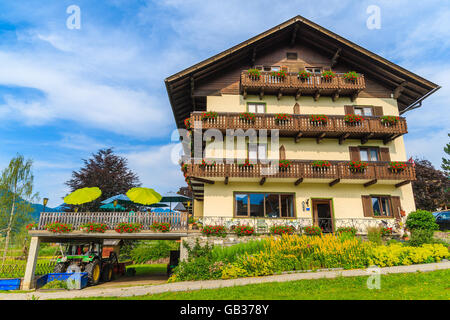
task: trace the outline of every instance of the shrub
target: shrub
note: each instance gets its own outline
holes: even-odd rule
[[[114,230],[119,233],[133,233],[140,232],[143,227],[143,225],[139,223],[130,223],[122,222],[117,225]]]
[[[247,226],[236,226],[234,230],[235,233],[239,236],[249,236],[254,234],[254,228],[251,226],[245,225]]]
[[[210,268],[213,262],[207,257],[203,256],[187,261],[181,261],[178,266],[173,269],[174,273],[176,276],[176,281],[202,280],[213,279],[219,279],[221,275],[216,272],[211,272]]]
[[[273,234],[279,235],[284,234],[288,234],[290,235],[294,233],[295,232],[295,228],[293,226],[287,225],[279,225],[275,226],[272,226],[270,229],[270,233]]]
[[[380,230],[382,236],[387,236],[392,235],[393,232],[392,228],[385,227],[381,227]]]
[[[175,241],[161,240],[153,240],[151,241],[140,241],[138,245],[133,248],[130,253],[130,257],[135,264],[141,264],[145,263],[149,261],[153,261],[158,260],[164,258],[169,258],[171,250],[176,250],[180,247]]]
[[[222,270],[221,278],[224,279],[232,279],[244,277],[247,277],[248,275],[247,271],[236,264],[227,264]]]
[[[224,226],[220,225],[207,225],[202,227],[201,232],[206,235],[209,236],[225,237],[226,235],[226,230]]]
[[[340,234],[345,233],[351,234],[351,235],[355,236],[357,232],[357,229],[354,227],[341,227],[336,230],[336,233]]]
[[[417,210],[415,211],[410,213],[407,218],[406,223],[406,227],[410,230],[416,229],[429,230],[436,230],[440,227],[435,223],[435,219],[431,212],[424,210]]]
[[[55,233],[67,233],[72,231],[72,226],[71,224],[67,224],[56,222],[49,224],[46,225],[46,230]]]
[[[91,233],[92,232],[104,233],[108,228],[106,224],[102,223],[95,223],[89,222],[91,223],[86,223],[80,226],[80,229],[84,231],[85,232]]]
[[[313,236],[319,235],[322,234],[322,231],[320,227],[316,226],[308,226],[304,228],[303,231],[306,235]]]
[[[259,276],[272,275],[275,270],[275,266],[273,262],[273,258],[271,257],[269,253],[261,251],[252,255],[246,254],[237,258],[236,263],[238,266],[245,270],[248,276]]]
[[[154,222],[150,227],[152,231],[169,232],[170,230],[170,223],[164,222]]]
[[[367,235],[369,241],[378,245],[381,245],[382,241],[381,228],[379,227],[368,227],[367,229],[368,235]]]
[[[433,236],[434,232],[433,230],[419,229],[412,229],[411,232],[411,237],[409,241],[408,242],[409,245],[414,246],[420,246],[424,244],[431,243],[433,243]]]

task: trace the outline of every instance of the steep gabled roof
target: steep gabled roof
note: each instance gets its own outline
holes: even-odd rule
[[[332,57],[334,56],[363,73],[382,83],[397,95],[400,113],[421,106],[421,101],[440,87],[436,84],[387,60],[324,28],[301,16],[296,16],[279,25],[272,28],[254,37],[171,76],[165,79],[166,88],[178,128],[183,126],[183,121],[193,109],[193,92],[196,81],[221,70],[229,65],[246,59],[247,61],[259,51],[269,46],[279,39],[286,38],[292,43],[299,40],[328,54]]]

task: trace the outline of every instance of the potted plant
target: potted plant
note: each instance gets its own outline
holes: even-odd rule
[[[347,114],[349,115],[345,115],[344,120],[346,124],[352,124],[361,123],[364,119],[365,118],[360,115],[352,114]]]
[[[325,71],[323,72],[322,72],[321,76],[323,80],[328,81],[330,81],[337,76],[336,75],[333,71]]]
[[[114,230],[119,233],[135,233],[140,232],[143,227],[143,225],[139,223],[130,223],[122,222],[117,225]]]
[[[322,229],[320,227],[316,226],[308,226],[304,228],[303,231],[306,235],[313,236],[317,236],[322,234]]]
[[[226,230],[224,226],[222,225],[206,225],[202,227],[201,231],[204,235],[208,236],[212,236],[225,237],[226,235]]]
[[[81,230],[86,233],[95,233],[93,232],[101,233],[105,233],[105,232],[108,228],[106,224],[102,223],[96,223],[90,222],[82,225],[80,227]]]
[[[259,79],[261,75],[259,70],[258,69],[250,68],[252,69],[248,69],[247,73],[250,78],[253,79]]]
[[[46,225],[46,230],[55,233],[68,233],[72,231],[72,225],[58,222],[54,222]]]
[[[314,124],[318,124],[325,125],[328,121],[328,117],[326,115],[320,114],[316,114],[318,115],[310,115],[310,122]]]
[[[254,229],[252,226],[246,225],[237,225],[239,226],[235,226],[234,231],[238,236],[250,236],[254,234]]]
[[[216,162],[214,161],[207,161],[203,159],[201,164],[199,166],[200,168],[205,169],[207,167],[211,168],[216,167]]]
[[[276,124],[281,124],[290,120],[291,118],[292,120],[292,115],[284,113],[279,113],[275,114],[275,120]]]
[[[253,168],[254,165],[251,163],[250,163],[249,159],[246,159],[243,163],[239,163],[238,166],[238,167],[242,169],[247,168]]]
[[[389,166],[389,170],[394,173],[398,173],[403,171],[407,166],[407,164],[403,162],[393,161],[394,162],[390,162]]]
[[[271,76],[279,79],[283,80],[285,79],[287,75],[286,71],[282,70],[278,71],[273,71],[271,74]]]
[[[181,168],[182,172],[186,173],[188,169],[188,164],[182,164]]]
[[[331,163],[327,160],[316,160],[312,162],[311,165],[313,169],[317,169],[321,168],[328,169],[330,166],[331,168]]]
[[[291,165],[291,161],[289,160],[280,160],[279,163],[279,169],[280,171],[284,171],[288,169]]]
[[[359,161],[350,161],[348,164],[350,171],[355,173],[358,172],[364,172],[366,169],[368,165],[368,163],[367,162]]]
[[[272,226],[270,229],[270,233],[273,234],[278,235],[287,234],[291,235],[295,232],[295,228],[293,226],[287,225],[275,225],[277,226]]]
[[[191,129],[191,125],[190,118],[186,118],[184,121],[185,128],[188,130],[189,130]]]
[[[306,80],[310,78],[311,77],[311,73],[305,70],[298,72],[298,78],[302,80]]]
[[[36,223],[31,223],[27,225],[26,228],[27,231],[33,230],[37,230],[38,226],[38,224]]]
[[[383,125],[391,126],[397,124],[400,118],[397,116],[389,116],[385,115],[387,116],[382,116],[380,120]]]
[[[239,119],[250,122],[255,122],[256,118],[256,115],[254,113],[248,112],[244,112],[239,115]]]
[[[354,71],[350,71],[346,73],[343,76],[343,77],[345,80],[354,82],[355,81],[359,78],[359,74]]]
[[[169,232],[170,230],[170,223],[164,222],[154,222],[150,227],[150,229],[156,232]]]
[[[391,236],[393,232],[392,228],[386,227],[381,227],[381,234],[383,237],[390,236]]]
[[[207,112],[203,112],[201,116],[201,119],[204,120],[216,119],[218,115],[217,112],[211,111]]]

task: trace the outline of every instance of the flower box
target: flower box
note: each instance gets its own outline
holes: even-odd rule
[[[130,223],[122,222],[117,225],[114,230],[119,233],[136,233],[141,231],[143,227],[143,225],[139,223]]]
[[[308,226],[304,228],[303,231],[306,235],[313,236],[317,236],[322,234],[322,229],[320,227],[316,226]]]
[[[89,222],[91,223],[86,223],[80,226],[80,228],[83,232],[90,233],[96,233],[94,232],[100,233],[104,233],[108,228],[106,224],[102,223],[95,223]]]
[[[247,73],[249,77],[255,79],[259,79],[261,75],[259,70],[257,69],[248,69]]]
[[[287,225],[275,225],[277,226],[272,226],[270,229],[270,233],[272,234],[279,235],[286,234],[291,235],[295,232],[295,228],[293,226]]]
[[[201,116],[202,121],[203,120],[207,120],[216,119],[218,115],[217,112],[209,111],[211,112],[203,112]]]
[[[279,163],[279,169],[280,171],[284,171],[288,169],[290,166],[291,168],[291,161],[289,160],[280,160]]]
[[[216,162],[214,161],[210,161],[202,160],[202,163],[198,166],[203,169],[204,169],[208,167],[211,168],[216,167]]]
[[[360,122],[364,121],[364,117],[360,116],[362,115],[349,114],[344,117],[344,120],[346,124],[351,124],[362,123]]]
[[[337,76],[336,75],[333,71],[324,71],[321,75],[322,79],[326,81],[330,81]]]
[[[292,115],[284,113],[279,113],[275,114],[275,120],[276,124],[282,124],[292,119]]]
[[[204,235],[208,236],[212,236],[225,237],[226,235],[226,230],[224,226],[220,225],[206,225],[202,227],[201,231]]]
[[[346,73],[343,76],[344,79],[348,81],[354,82],[355,81],[359,78],[359,74],[354,71],[350,71]]]
[[[360,172],[364,172],[366,169],[368,165],[368,163],[367,162],[359,161],[352,161],[348,163],[348,166],[351,172],[356,173]]]
[[[170,230],[170,223],[162,222],[154,222],[150,227],[151,230],[158,232],[169,232]]]
[[[181,170],[185,173],[187,172],[188,168],[188,164],[184,164],[181,166]]]
[[[283,80],[285,79],[287,75],[286,71],[281,70],[279,71],[273,71],[271,74],[271,76],[279,79]]]
[[[328,121],[328,117],[326,115],[322,115],[320,114],[318,115],[310,115],[310,122],[315,124],[319,124],[323,125],[327,123]]]
[[[244,225],[239,225],[234,228],[234,232],[239,236],[250,236],[254,234],[254,229],[252,226]]]
[[[38,227],[37,223],[31,223],[27,225],[26,228],[27,231],[33,230],[37,230]]]
[[[311,163],[311,165],[313,169],[317,169],[321,168],[328,169],[330,166],[331,168],[331,163],[329,161],[325,160],[316,160]]]
[[[298,72],[298,78],[302,80],[306,80],[310,78],[312,74],[309,72],[305,70]]]
[[[380,122],[384,125],[391,126],[397,124],[400,118],[397,116],[382,116]]]
[[[72,226],[71,224],[67,224],[56,222],[49,224],[46,225],[46,230],[55,233],[68,233],[72,231]]]
[[[394,173],[398,173],[403,171],[408,165],[406,163],[394,161],[395,162],[390,162],[389,166],[389,170]]]
[[[189,130],[191,129],[191,125],[190,118],[186,118],[184,121],[185,128],[188,130]]]
[[[239,115],[239,119],[244,120],[244,121],[255,122],[256,118],[256,115],[253,113],[248,112],[244,112]]]
[[[254,164],[250,163],[249,160],[250,159],[246,159],[243,163],[239,163],[238,166],[238,167],[242,169],[247,168],[253,168]]]

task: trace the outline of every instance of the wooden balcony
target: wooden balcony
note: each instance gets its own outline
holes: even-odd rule
[[[298,73],[288,73],[284,79],[272,76],[270,72],[262,72],[259,77],[250,76],[246,70],[241,73],[241,92],[245,99],[248,94],[258,94],[262,98],[266,94],[273,94],[277,95],[279,100],[284,95],[294,95],[297,99],[303,95],[313,96],[316,102],[320,96],[331,96],[334,102],[340,96],[350,96],[353,102],[361,91],[365,89],[365,82],[364,75],[360,74],[359,78],[354,81],[344,79],[343,74],[337,73],[333,79],[327,80],[323,79],[320,75],[313,75],[307,79],[303,79],[299,78]]]
[[[291,179],[297,185],[302,182],[325,182],[332,186],[340,182],[346,181],[354,184],[356,180],[361,182],[366,187],[376,183],[394,184],[397,188],[416,179],[415,174],[415,168],[408,162],[406,169],[399,171],[394,171],[390,169],[389,162],[368,162],[367,168],[361,172],[350,169],[348,165],[349,161],[329,161],[332,166],[325,168],[316,168],[312,166],[312,161],[308,160],[291,160],[291,166],[281,171],[276,167],[272,167],[268,164],[254,163],[252,167],[241,168],[236,162],[227,164],[226,161],[219,164],[216,159],[216,165],[203,168],[200,164],[192,163],[188,164],[185,175],[194,181],[198,181],[204,183],[214,183],[215,178],[225,178],[226,183],[231,178],[257,178],[262,185],[267,179]]]
[[[345,139],[361,139],[362,144],[366,143],[369,139],[377,139],[382,140],[385,144],[394,139],[402,135],[407,133],[407,126],[405,118],[400,117],[399,121],[393,125],[383,124],[380,117],[365,117],[363,121],[359,123],[348,123],[344,121],[345,116],[336,115],[328,116],[328,122],[325,124],[318,124],[310,121],[310,115],[292,115],[292,119],[281,121],[277,121],[274,114],[255,114],[255,121],[251,121],[240,119],[240,113],[218,113],[215,119],[202,120],[202,112],[192,112],[190,117],[192,129],[198,129],[201,123],[202,129],[218,129],[224,132],[227,129],[242,129],[244,130],[253,129],[257,130],[262,129],[279,129],[280,136],[289,137],[294,137],[296,142],[302,138],[316,138],[318,143],[324,138],[337,138],[341,144]]]

